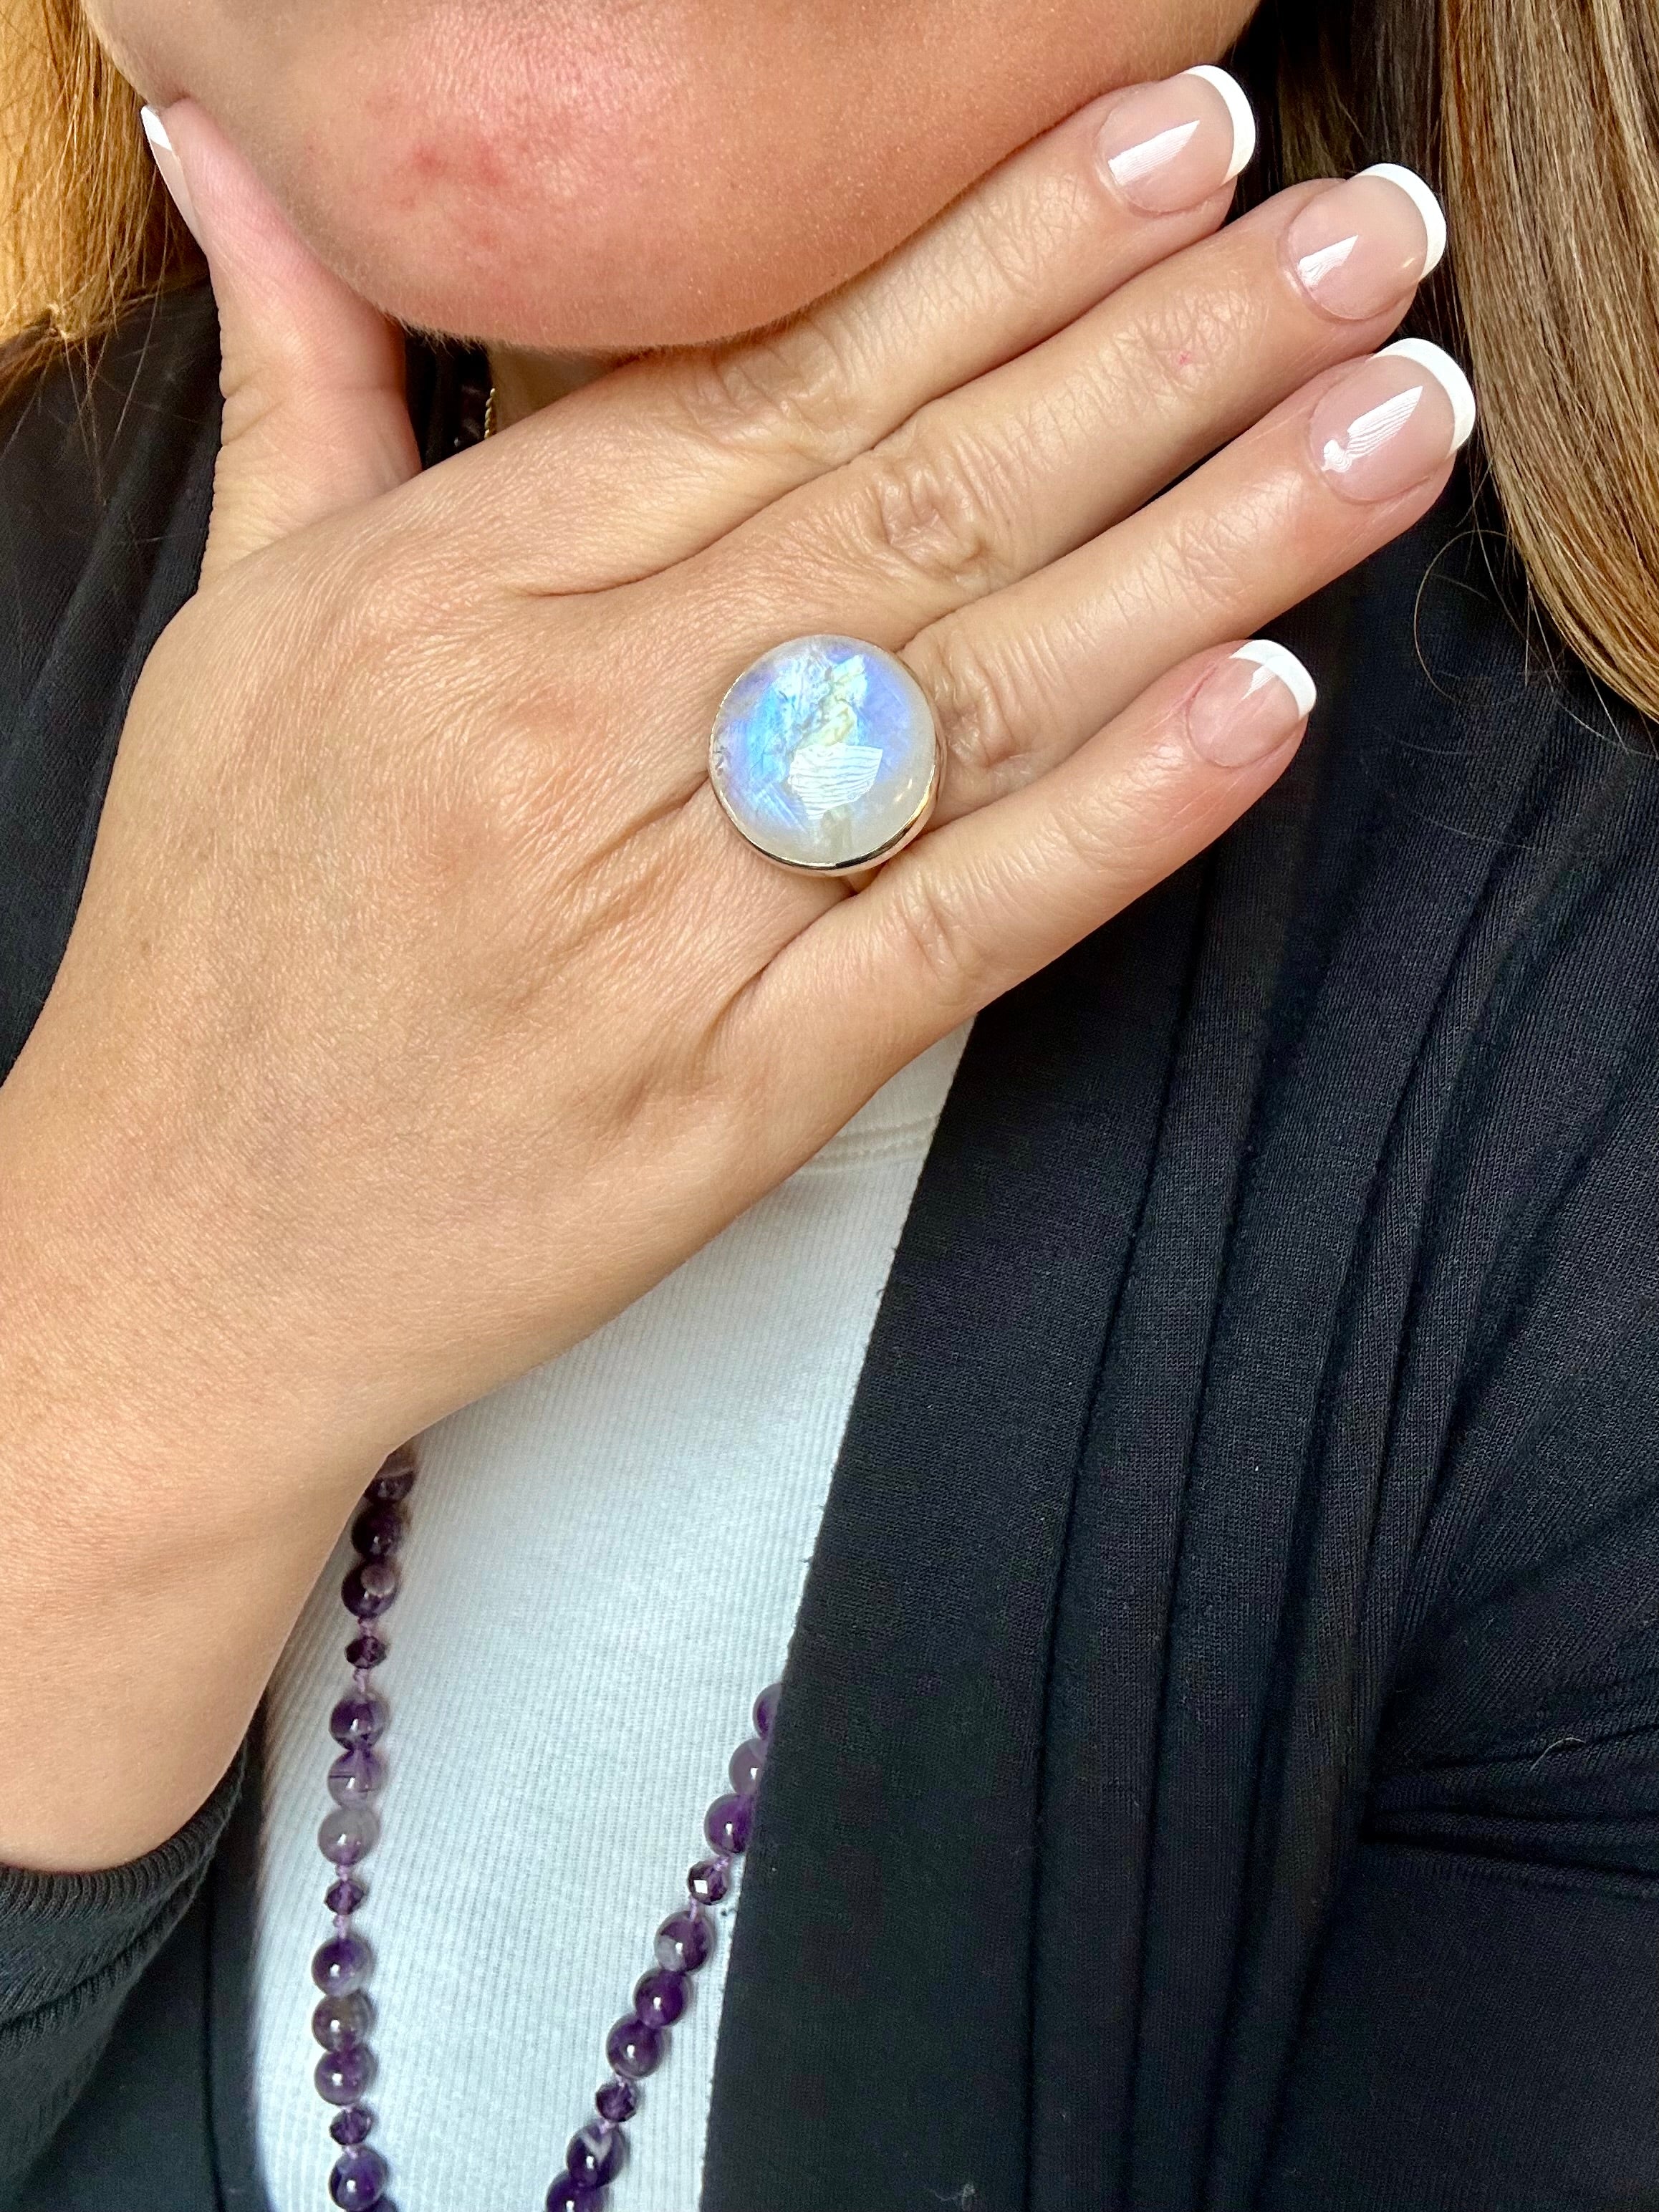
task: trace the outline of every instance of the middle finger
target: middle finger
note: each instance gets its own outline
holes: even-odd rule
[[[1141,276],[1042,346],[927,407],[869,453],[771,507],[697,563],[746,658],[789,634],[836,628],[895,647],[962,605],[1032,574],[1143,506],[1156,492],[1270,411],[1319,372],[1373,349],[1396,325],[1444,239],[1437,202],[1411,173],[1392,170],[1294,189]]]

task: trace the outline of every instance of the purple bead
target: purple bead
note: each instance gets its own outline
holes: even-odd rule
[[[648,2027],[630,2013],[615,2023],[607,2036],[605,2050],[607,2058],[616,2073],[631,2081],[639,2081],[654,2071],[665,2054],[665,2039],[661,2032]]]
[[[386,1776],[385,1764],[374,1750],[362,1743],[347,1748],[330,1766],[326,1778],[329,1793],[337,1806],[355,1805],[378,1793],[384,1785]]]
[[[371,1631],[366,1631],[346,1646],[345,1654],[347,1662],[357,1672],[367,1672],[382,1664],[388,1655],[389,1648],[384,1638]]]
[[[654,1952],[660,1966],[679,1973],[695,1972],[705,1964],[713,1951],[714,1936],[713,1925],[700,1906],[692,1905],[666,1919],[657,1930]]]
[[[337,2112],[329,2127],[329,2134],[337,2144],[346,2148],[360,2144],[368,2137],[375,2124],[375,2116],[370,2108],[359,2105],[352,2105]]]
[[[721,1856],[696,1863],[688,1872],[687,1888],[693,1899],[702,1905],[717,1904],[727,1895],[730,1888],[730,1862]]]
[[[328,2185],[331,2200],[344,2212],[367,2212],[382,2203],[389,2172],[385,2160],[373,2148],[355,2147],[343,2152],[331,2171]]]
[[[320,2096],[330,2105],[343,2106],[356,2104],[374,2079],[378,2066],[372,2049],[366,2044],[355,2044],[337,2051],[325,2052],[316,2064],[313,2079]]]
[[[684,2014],[689,1997],[689,1981],[685,1973],[660,1966],[646,1973],[636,1984],[633,1994],[635,2015],[647,2026],[657,2029],[671,2027]]]
[[[364,1492],[365,1500],[398,1502],[408,1496],[415,1483],[418,1463],[411,1446],[406,1443],[395,1449],[383,1462]]]
[[[379,1818],[371,1804],[359,1803],[336,1808],[319,1825],[317,1841],[323,1856],[336,1866],[352,1867],[373,1850],[379,1836]]]
[[[747,1741],[732,1753],[728,1768],[729,1776],[734,1790],[741,1796],[752,1796],[757,1790],[766,1759],[766,1746],[760,1738],[752,1738]]]
[[[404,1518],[396,1504],[374,1504],[360,1513],[352,1524],[349,1535],[353,1547],[362,1558],[379,1559],[389,1558],[398,1550],[405,1532]]]
[[[755,1734],[763,1741],[769,1739],[776,1712],[781,1692],[781,1684],[775,1681],[761,1692],[754,1705],[752,1717]]]
[[[388,1724],[389,1711],[383,1699],[372,1692],[351,1693],[342,1698],[332,1710],[328,1729],[334,1741],[343,1747],[374,1745]]]
[[[374,1956],[366,1941],[356,1936],[337,1936],[319,1948],[313,1956],[310,1968],[314,1984],[328,1996],[337,1996],[359,1990],[370,1974]]]
[[[603,2185],[594,2187],[579,2181],[562,2170],[553,2180],[545,2199],[546,2212],[599,2212],[605,2195]]]
[[[637,2111],[639,2101],[638,2091],[631,2081],[618,2076],[614,2076],[599,2088],[594,2099],[595,2106],[602,2118],[614,2124],[621,2124],[631,2118]]]
[[[314,2008],[311,2024],[313,2038],[324,2049],[336,2052],[363,2040],[373,2029],[375,2014],[372,2000],[365,1990],[354,1990],[324,1997]]]
[[[588,2124],[572,2137],[566,2149],[566,2170],[572,2179],[594,2189],[602,2188],[616,2179],[627,2162],[628,2142],[619,2130],[604,2124]]]
[[[718,1798],[709,1808],[704,1821],[704,1834],[717,1853],[730,1857],[740,1856],[747,1847],[751,1830],[754,1801],[750,1797],[732,1794]]]
[[[387,1559],[370,1559],[355,1567],[343,1578],[341,1597],[346,1609],[361,1620],[376,1619],[388,1608],[397,1595],[399,1573],[394,1563]]]
[[[368,1883],[356,1875],[345,1875],[331,1884],[325,1893],[324,1901],[330,1912],[338,1917],[349,1917],[359,1909],[368,1894]]]

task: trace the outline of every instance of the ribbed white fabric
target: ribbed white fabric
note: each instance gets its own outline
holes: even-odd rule
[[[383,1683],[392,1711],[384,1829],[360,1926],[374,1944],[380,2077],[371,2094],[400,2212],[452,2212],[483,2203],[535,2212],[604,2072],[603,2038],[648,1964],[653,1929],[674,1905],[756,1691],[781,1671],[835,1459],[894,1249],[967,1032],[939,1044],[885,1087],[819,1156],[592,1340],[428,1431]],[[314,2087],[308,1958],[328,1930],[315,1829],[326,1806],[327,1713],[348,1683],[337,1582],[349,1558],[343,1545],[307,1606],[272,1684],[252,2013],[258,2144],[273,2212],[316,2212],[335,2152]],[[691,2212],[697,2201],[727,1944],[723,1939],[631,2129],[633,2158],[611,2197],[615,2212]]]

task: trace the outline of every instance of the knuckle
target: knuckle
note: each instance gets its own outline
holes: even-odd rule
[[[915,425],[872,453],[861,474],[863,534],[872,554],[905,581],[978,597],[1011,580],[1014,572],[1000,481],[1004,472],[991,448],[957,443],[946,452],[921,428]]]
[[[348,724],[379,721],[399,694],[412,649],[418,650],[415,612],[404,574],[376,547],[360,544],[336,550],[325,563],[295,564],[290,589],[283,595],[283,649],[277,683],[283,692],[300,689],[307,699],[326,703],[331,716]],[[271,743],[284,747],[291,732],[284,719],[271,725]],[[277,547],[276,559],[287,558],[287,547]]]
[[[410,892],[469,916],[467,939],[496,943],[533,914],[555,882],[567,881],[581,844],[592,794],[587,780],[572,774],[566,731],[592,726],[593,702],[580,666],[532,669],[481,625],[449,623],[426,637],[405,614],[387,652],[376,641],[375,665],[365,671],[362,702],[379,732],[371,768],[393,812]]]
[[[308,602],[324,631],[350,665],[375,668],[392,665],[453,628],[459,606],[453,565],[419,529],[405,529],[395,537],[386,531],[356,536],[337,547],[325,574],[309,578]]]
[[[811,316],[780,331],[708,350],[690,362],[680,388],[681,401],[697,435],[724,454],[783,455],[812,475],[841,465],[860,448],[861,427],[854,398],[856,385],[841,346],[825,320]]]
[[[553,803],[556,771],[551,748],[524,716],[499,712],[453,718],[444,732],[441,757],[428,785],[430,850],[443,876],[453,884],[478,884],[496,887],[525,873],[535,874],[557,811]]]
[[[900,883],[890,915],[902,963],[921,979],[936,1001],[946,1008],[977,1006],[992,994],[990,951],[969,921],[961,901],[951,887],[923,869],[910,872]]]
[[[950,775],[964,776],[977,795],[992,796],[1024,781],[1022,770],[1033,754],[1036,732],[1042,725],[1042,702],[1052,695],[1052,686],[1037,666],[1043,650],[1036,639],[1013,644],[1000,640],[991,650],[981,649],[955,623],[945,626],[929,644],[918,675],[929,697]]]
[[[408,894],[447,921],[453,969],[479,1004],[516,1016],[536,997],[556,965],[567,975],[601,957],[618,974],[633,972],[636,934],[656,918],[654,900],[624,855],[613,855],[587,802],[560,772],[559,754],[532,716],[480,710],[453,724],[408,805],[410,818],[404,842]]]
[[[375,662],[400,652],[413,631],[415,608],[411,580],[405,563],[386,557],[379,547],[366,548],[352,562],[338,592],[332,595],[321,595],[337,635],[358,659]]]

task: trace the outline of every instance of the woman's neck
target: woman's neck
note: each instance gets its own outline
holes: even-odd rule
[[[612,356],[546,354],[509,347],[490,348],[489,357],[495,395],[495,425],[504,429],[604,374],[613,363]]]

